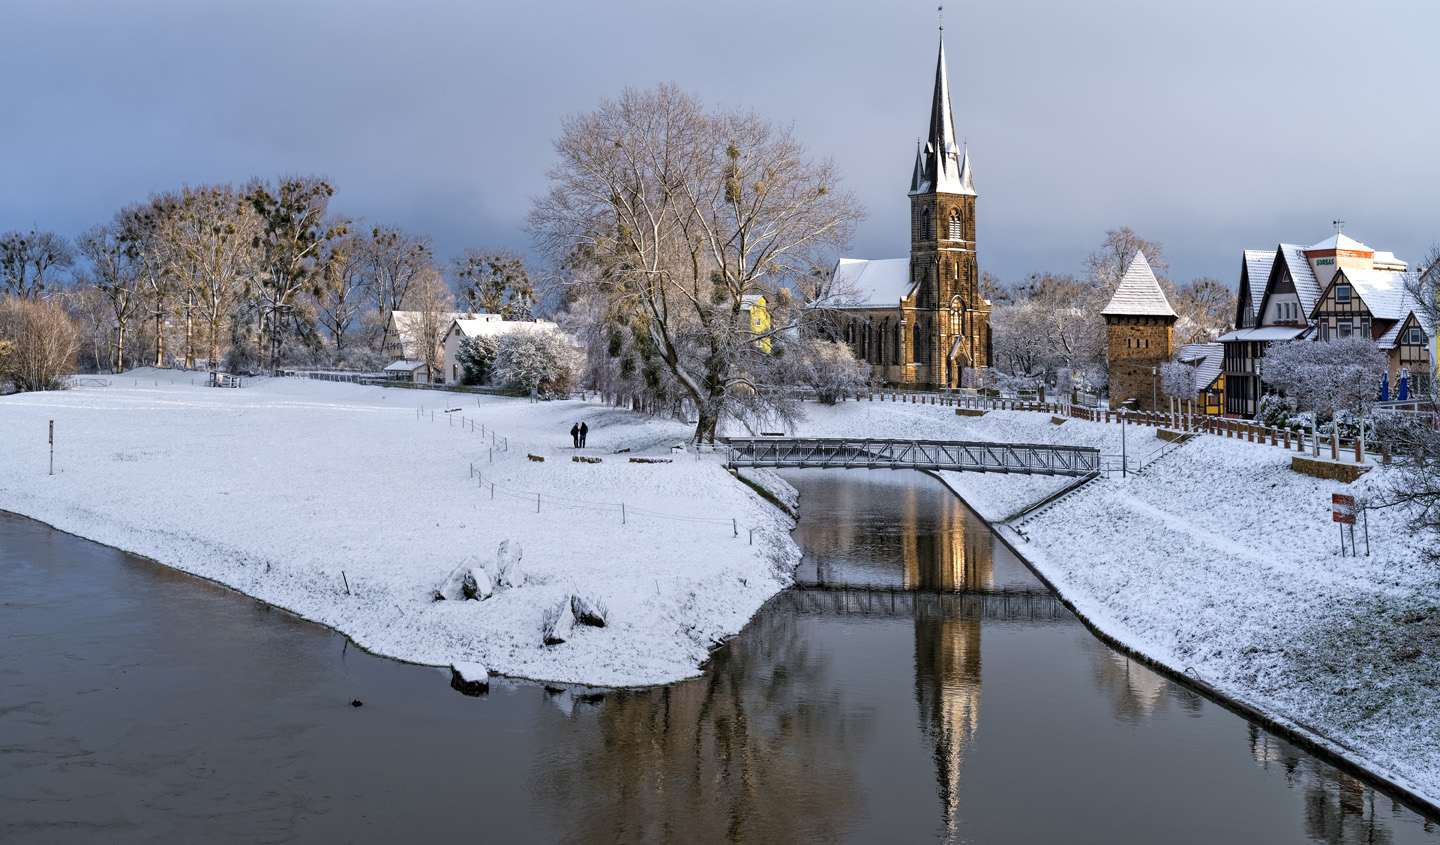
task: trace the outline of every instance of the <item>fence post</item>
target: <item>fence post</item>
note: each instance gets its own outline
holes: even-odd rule
[[[537,513],[541,512],[540,511],[541,501],[541,494],[537,492]]]

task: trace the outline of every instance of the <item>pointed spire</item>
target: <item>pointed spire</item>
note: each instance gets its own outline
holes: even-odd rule
[[[976,194],[968,167],[968,150],[963,170],[960,158],[961,151],[956,142],[949,93],[943,38],[939,50],[929,127],[925,146],[922,153],[924,168],[922,180],[912,180],[911,193],[927,193]]]
[[[924,192],[922,187],[926,181],[924,171],[924,160],[922,152],[922,143],[917,138],[917,144],[916,157],[910,190],[912,194]]]
[[[1110,301],[1102,311],[1101,315],[1176,317],[1143,252],[1138,250],[1136,255],[1125,272]]]

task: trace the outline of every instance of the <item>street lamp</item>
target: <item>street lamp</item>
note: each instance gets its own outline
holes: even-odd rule
[[[1157,385],[1158,367],[1152,367],[1152,412],[1158,411],[1158,398]]]
[[[1122,478],[1127,477],[1128,463],[1126,444],[1126,424],[1128,417],[1128,409],[1121,407],[1120,412],[1122,420]]]

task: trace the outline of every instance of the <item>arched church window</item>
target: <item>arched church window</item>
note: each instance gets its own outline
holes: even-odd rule
[[[963,304],[958,296],[952,298],[950,305],[950,335],[961,336],[964,334],[964,319]]]
[[[963,240],[963,221],[958,209],[952,211],[949,220],[949,240]]]
[[[925,336],[924,330],[921,322],[918,319],[913,328],[912,345],[912,361],[917,364],[925,364],[926,358],[924,346]]]
[[[920,239],[924,241],[933,240],[934,236],[930,211],[928,208],[921,211],[921,224]]]

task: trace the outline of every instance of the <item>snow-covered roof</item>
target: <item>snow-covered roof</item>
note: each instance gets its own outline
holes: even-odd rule
[[[741,310],[749,310],[758,302],[763,299],[763,295],[761,294],[742,295]]]
[[[1131,316],[1177,316],[1163,293],[1143,251],[1137,251],[1108,304],[1102,311],[1102,315]]]
[[[1337,231],[1336,234],[1316,244],[1305,248],[1305,252],[1333,250],[1343,250],[1374,253],[1371,248]]]
[[[1381,270],[1404,271],[1409,267],[1406,262],[1397,258],[1392,251],[1376,251],[1372,258],[1374,269]]]
[[[399,342],[401,356],[406,359],[414,359],[420,356],[419,339],[424,330],[424,319],[426,312],[397,310],[391,312],[391,318],[386,327],[386,345]],[[474,319],[496,316],[481,313],[463,312],[441,312],[439,321],[441,326],[448,326],[450,321],[460,318]]]
[[[1219,343],[1239,341],[1282,341],[1295,339],[1307,331],[1307,327],[1269,326],[1258,328],[1249,328],[1235,330],[1217,339]]]
[[[1177,358],[1181,362],[1196,365],[1196,385],[1200,390],[1208,389],[1220,376],[1223,366],[1223,344],[1216,342],[1214,343],[1195,343],[1183,345]]]
[[[1404,288],[1404,274],[1395,271],[1342,268],[1337,272],[1337,281],[1341,274],[1351,283],[1353,290],[1363,301],[1373,317],[1388,320],[1398,320],[1403,318],[1411,305]]]
[[[1290,244],[1280,244],[1278,250],[1285,265],[1289,270],[1302,310],[1307,315],[1313,312],[1322,292],[1313,271],[1305,255],[1306,247]]]
[[[484,335],[496,336],[508,333],[520,327],[530,327],[545,330],[554,330],[558,327],[554,322],[541,319],[532,321],[518,320],[506,320],[495,314],[484,314],[473,318],[461,317],[453,319],[447,333],[455,328],[459,328],[460,332],[468,338]]]
[[[401,359],[394,362],[384,367],[384,371],[391,372],[413,372],[418,369],[426,366],[425,362]]]
[[[1259,309],[1276,255],[1276,250],[1243,250],[1243,258],[1247,277],[1250,287],[1250,309],[1252,318],[1258,319]],[[1259,290],[1255,290],[1258,284]]]
[[[835,269],[833,279],[837,290],[853,289],[856,294],[854,301],[838,307],[860,308],[871,307],[898,307],[900,301],[909,295],[914,286],[910,279],[909,258],[871,260],[840,258]]]

